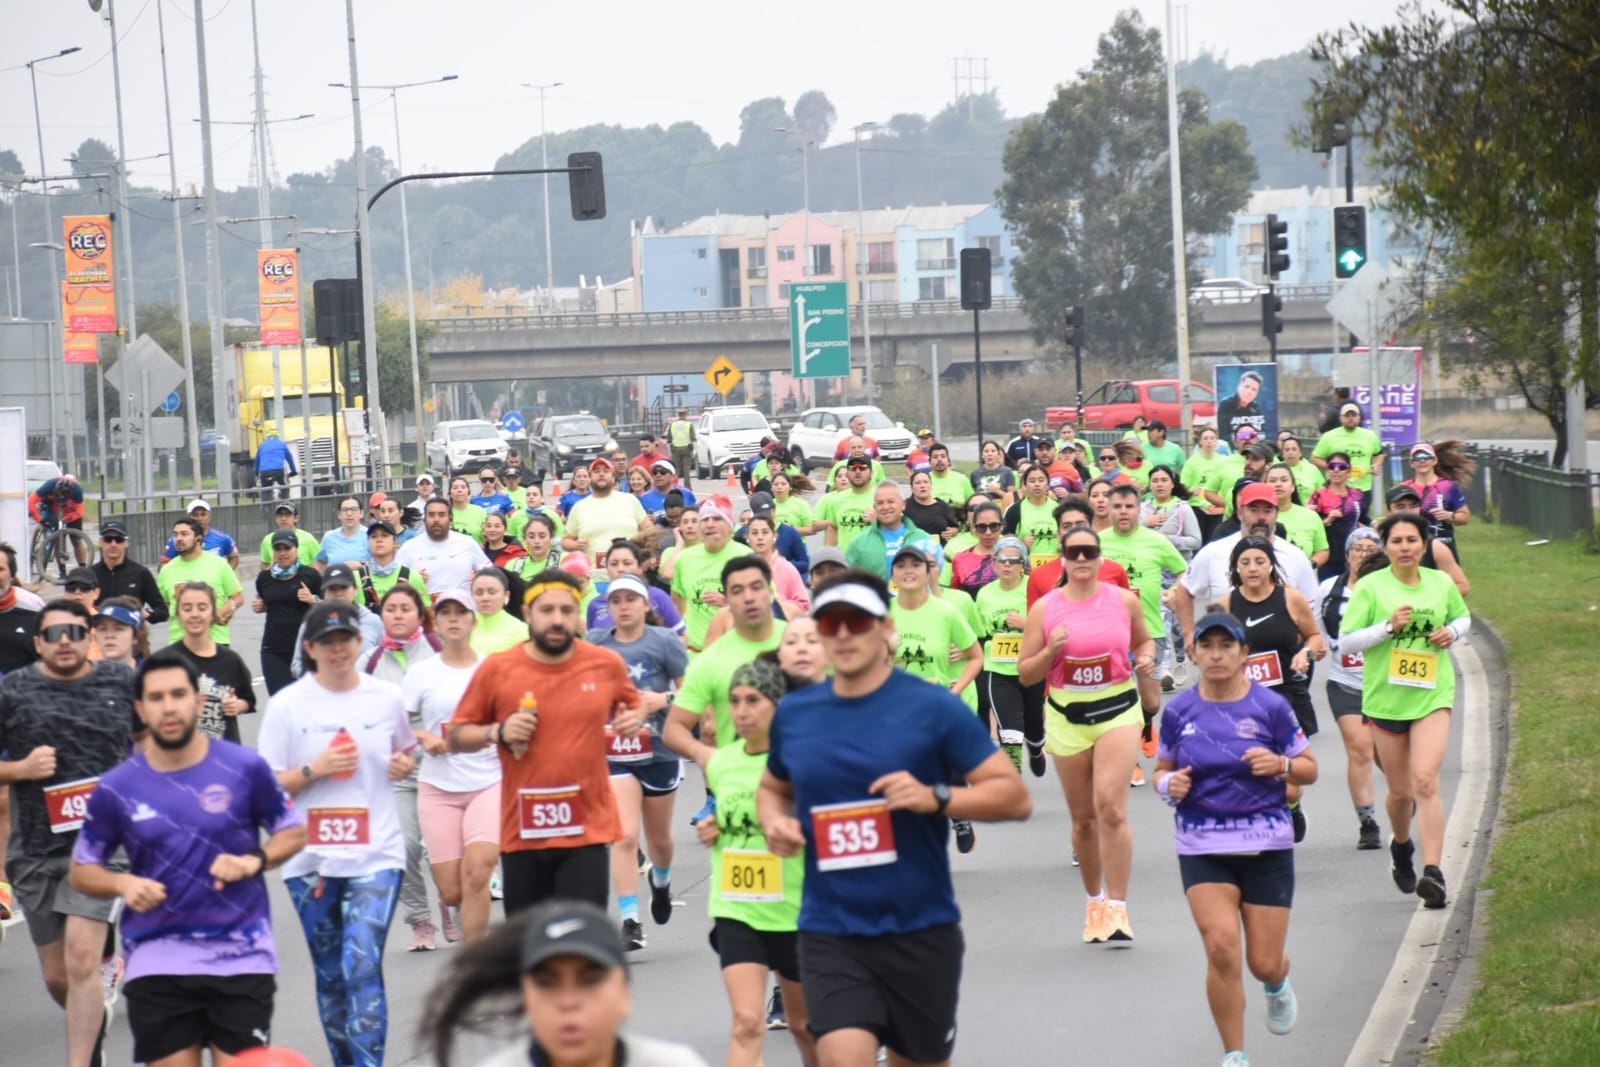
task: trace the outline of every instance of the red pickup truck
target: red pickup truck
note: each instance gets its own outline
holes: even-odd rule
[[[1148,421],[1158,419],[1173,429],[1180,427],[1180,409],[1177,379],[1136,380],[1109,380],[1084,399],[1084,429],[1123,429],[1131,427],[1135,416],[1141,415]],[[1192,419],[1215,421],[1215,395],[1210,387],[1191,380],[1189,394]],[[1046,408],[1046,426],[1053,427],[1076,418],[1075,406],[1069,405]]]

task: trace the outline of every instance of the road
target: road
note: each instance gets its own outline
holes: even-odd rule
[[[1083,901],[1078,874],[1070,865],[1069,820],[1053,771],[1042,781],[1027,777],[1036,812],[1026,824],[980,827],[976,852],[951,858],[967,941],[956,1064],[1026,1063],[1214,1064],[1221,1058],[1203,990],[1205,961],[1182,894],[1173,847],[1170,812],[1149,787],[1130,793],[1129,815],[1135,842],[1130,912],[1138,941],[1125,950],[1080,943]],[[1418,902],[1395,891],[1387,873],[1387,851],[1357,852],[1342,745],[1323,698],[1320,678],[1314,688],[1323,731],[1312,740],[1322,777],[1307,793],[1309,836],[1297,851],[1298,891],[1288,942],[1301,1019],[1293,1035],[1275,1039],[1264,1030],[1259,988],[1247,979],[1247,1037],[1254,1064],[1329,1067],[1343,1064],[1367,1017]],[[704,794],[693,769],[679,796],[673,885],[680,905],[667,927],[646,926],[650,945],[632,958],[635,1032],[687,1042],[713,1063],[721,1062],[727,1034],[727,1007],[715,959],[706,942],[706,857],[686,821]],[[8,1049],[60,1050],[63,1046],[62,1015],[45,995],[23,926],[12,926],[0,954],[0,1029]],[[281,882],[269,877],[281,968],[273,1038],[321,1063],[329,1063],[317,1016],[307,950]],[[391,931],[386,958],[392,1024],[389,1063],[420,1063],[414,1034],[427,994],[455,950],[408,954],[409,930],[400,922]],[[246,613],[234,626],[234,646],[255,665],[260,618]],[[1457,727],[1441,779],[1447,808],[1453,801],[1462,758]],[[792,1041],[780,1031],[769,1035],[766,1062],[773,1067],[798,1065]],[[131,1037],[122,1017],[113,1023],[108,1063],[131,1063]],[[259,723],[245,720],[244,739],[253,741]]]

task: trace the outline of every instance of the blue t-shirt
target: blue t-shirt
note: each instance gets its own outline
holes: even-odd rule
[[[561,494],[556,505],[563,516],[569,515],[576,503],[588,497],[589,493],[580,493],[570,490]]]
[[[674,682],[683,676],[688,664],[687,650],[680,639],[671,631],[663,627],[647,626],[637,641],[623,642],[617,638],[615,629],[608,622],[601,628],[591,629],[584,638],[590,643],[616,652],[626,664],[630,679],[637,690],[664,693],[674,692]],[[670,704],[646,718],[652,744],[652,759],[643,762],[660,763],[677,762],[679,757],[664,745],[661,734],[671,706]]]
[[[1248,694],[1237,702],[1215,703],[1200,699],[1197,689],[1188,689],[1172,699],[1161,718],[1158,759],[1174,761],[1178,770],[1192,766],[1191,789],[1174,814],[1177,850],[1180,855],[1244,853],[1292,848],[1294,842],[1284,783],[1273,777],[1256,777],[1242,756],[1246,750],[1258,746],[1293,758],[1310,746],[1288,701],[1272,690],[1252,681]]]
[[[836,697],[830,680],[785,695],[772,724],[768,769],[774,777],[792,784],[796,811],[807,839],[804,898],[799,922],[800,931],[837,936],[875,936],[910,932],[960,921],[948,865],[949,818],[898,811],[889,812],[896,858],[894,862],[819,871],[813,808],[873,800],[867,788],[882,775],[903,769],[925,784],[958,784],[997,750],[986,729],[957,696],[896,668],[883,686],[863,698]]]
[[[219,854],[243,855],[260,846],[260,835],[303,824],[304,818],[279,785],[267,762],[254,751],[212,738],[206,756],[196,765],[169,774],[152,770],[141,752],[104,775],[89,799],[86,817],[74,846],[73,860],[105,866],[119,847],[126,849],[131,873],[163,883],[167,898],[149,912],[124,911],[121,923],[129,981],[151,975],[195,975],[218,976],[276,973],[277,965],[266,883],[259,877],[240,880],[216,892],[208,869]]]
[[[665,494],[652,488],[646,492],[639,495],[638,499],[641,506],[648,513],[665,510]],[[686,487],[680,486],[673,486],[674,490],[681,494],[685,506],[693,506],[697,501],[695,494]]]
[[[504,493],[498,492],[490,494],[481,494],[472,498],[469,502],[483,509],[487,512],[497,512],[504,515],[514,510],[515,506],[510,497]]]
[[[651,606],[661,618],[663,627],[675,634],[682,634],[685,628],[683,618],[669,595],[653,585],[649,590],[649,598]],[[586,626],[590,629],[609,629],[613,623],[606,596],[597,594],[590,602],[586,610]]]
[[[202,551],[215,553],[225,559],[229,558],[237,551],[234,540],[227,534],[213,528],[207,530],[202,541]],[[173,540],[169,537],[164,547],[162,555],[163,560],[169,562],[177,557],[177,551]]]
[[[371,559],[366,530],[359,527],[353,535],[345,536],[341,526],[326,533],[321,540],[319,550],[315,558],[319,563],[330,564],[357,562],[367,562]]]

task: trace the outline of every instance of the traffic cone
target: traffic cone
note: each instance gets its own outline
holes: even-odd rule
[[[735,465],[730,464],[727,468],[727,475],[726,486],[729,488],[737,488],[736,471]]]

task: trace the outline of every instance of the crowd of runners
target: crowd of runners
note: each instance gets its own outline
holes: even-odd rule
[[[155,569],[134,562],[122,522],[99,523],[100,560],[69,573],[63,595],[46,601],[17,584],[16,552],[0,544],[0,853],[0,919],[21,911],[49,994],[65,1011],[65,1059],[73,1067],[99,1063],[113,1007],[122,1000],[139,1062],[188,1066],[269,1045],[275,1010],[317,1011],[335,1065],[381,1065],[391,1040],[382,954],[398,913],[417,952],[461,941],[420,1026],[428,1055],[445,1065],[492,1000],[517,1004],[528,1030],[493,1063],[700,1064],[686,1047],[618,1034],[629,1000],[627,958],[673,917],[674,818],[689,816],[709,857],[709,940],[728,994],[728,1065],[759,1065],[768,1033],[785,1028],[806,1065],[943,1064],[953,1057],[964,943],[950,856],[978,848],[978,824],[1030,817],[1026,775],[1056,774],[1071,821],[1070,859],[1085,888],[1083,943],[1135,942],[1129,789],[1146,783],[1172,808],[1178,874],[1210,965],[1204,985],[1227,1065],[1246,1064],[1244,968],[1263,986],[1267,1029],[1287,1034],[1298,1015],[1285,946],[1294,891],[1294,846],[1308,834],[1317,669],[1346,751],[1354,849],[1389,848],[1393,884],[1432,909],[1446,904],[1439,781],[1456,686],[1449,651],[1471,628],[1455,530],[1471,519],[1459,486],[1472,472],[1456,441],[1408,448],[1413,477],[1370,499],[1382,447],[1351,404],[1315,442],[1201,432],[1192,453],[1170,442],[1160,422],[1100,447],[1023,422],[1014,440],[982,442],[979,466],[963,473],[927,430],[902,470],[887,468],[864,433],[846,437],[828,478],[816,487],[776,445],[747,464],[744,495],[694,494],[664,450],[598,459],[546,495],[515,461],[439,487],[419,477],[416,499],[348,496],[324,537],[300,529],[295,502],[277,501],[251,590],[236,576],[242,552],[198,498],[174,524]],[[282,877],[312,960],[315,990],[278,989],[266,876]],[[262,616],[262,700],[230,629],[246,608]],[[259,718],[254,749],[240,743],[243,715]],[[1375,767],[1385,777],[1385,813],[1376,812]],[[164,621],[166,646],[151,652],[150,627]],[[699,810],[674,801],[692,781]]]

